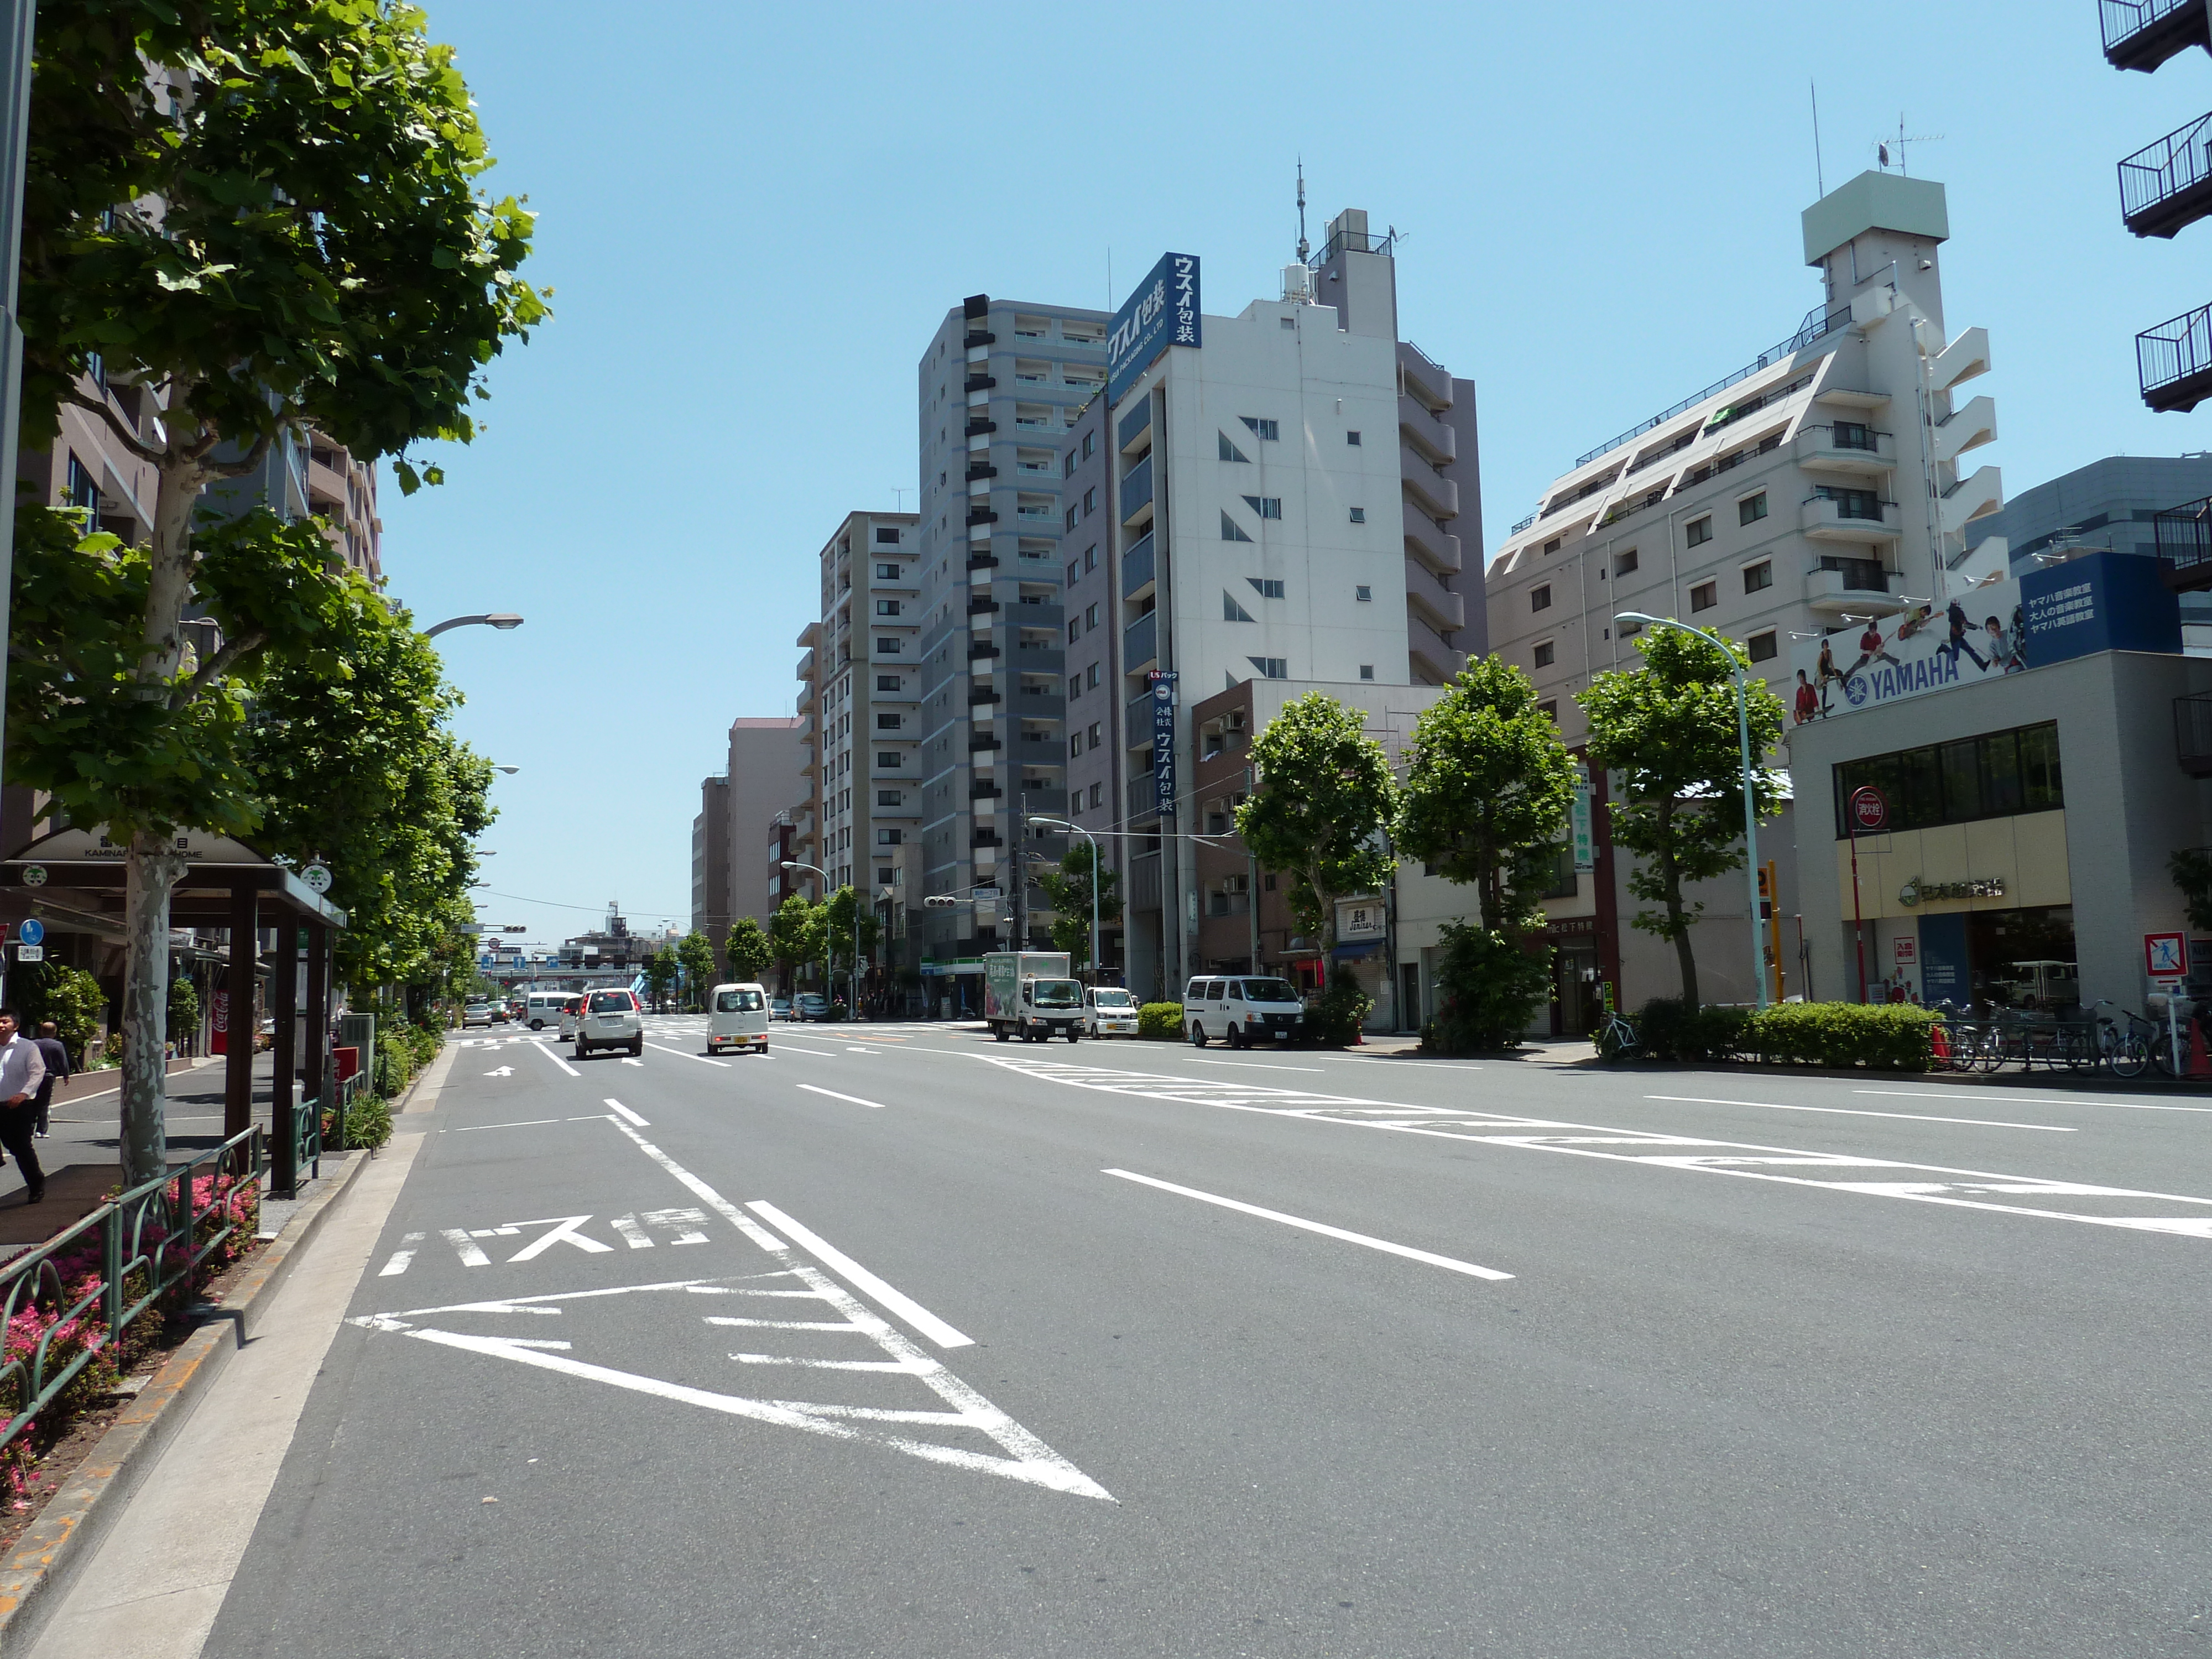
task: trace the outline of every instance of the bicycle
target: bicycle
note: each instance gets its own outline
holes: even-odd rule
[[[1614,1063],[1641,1052],[1641,1041],[1632,1022],[1613,1005],[1611,983],[1607,982],[1601,988],[1601,1007],[1606,1021],[1594,1035],[1594,1042],[1600,1057],[1608,1063]]]
[[[2133,1011],[2118,1009],[2107,1000],[2099,999],[2090,1008],[2097,1026],[2099,1061],[2119,1079],[2134,1079],[2148,1067],[2159,1048],[2160,1034],[2154,1024]],[[2112,1018],[2095,1014],[2097,1009],[2112,1007],[2130,1023],[2124,1032]]]

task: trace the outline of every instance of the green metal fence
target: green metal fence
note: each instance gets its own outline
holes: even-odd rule
[[[163,1176],[122,1193],[52,1239],[0,1267],[0,1330],[6,1331],[5,1352],[0,1352],[0,1407],[9,1413],[0,1433],[0,1449],[11,1444],[101,1351],[197,1271],[243,1224],[240,1188],[261,1188],[268,1169],[265,1133],[257,1125]],[[18,1320],[35,1312],[49,1321],[33,1341],[27,1328],[18,1337]],[[56,1344],[81,1342],[72,1352],[57,1357]],[[219,1190],[224,1176],[235,1177],[230,1191]]]

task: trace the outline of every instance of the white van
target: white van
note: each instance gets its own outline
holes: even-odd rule
[[[723,984],[714,987],[709,997],[708,1054],[715,1054],[728,1047],[765,1054],[769,1047],[769,1001],[764,987],[756,982]]]
[[[1137,1036],[1139,1028],[1138,1008],[1130,992],[1121,987],[1086,988],[1085,995],[1087,1035],[1094,1038],[1113,1036]]]
[[[1184,1022],[1192,1043],[1203,1047],[1210,1038],[1219,1038],[1231,1048],[1291,1044],[1304,1036],[1304,1005],[1294,986],[1279,978],[1244,976],[1193,977],[1182,998]]]
[[[535,991],[528,994],[523,1013],[524,1021],[531,1030],[541,1030],[548,1025],[560,1026],[562,1009],[574,994],[555,991]]]

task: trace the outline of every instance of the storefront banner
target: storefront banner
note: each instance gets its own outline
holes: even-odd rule
[[[1972,1002],[1967,937],[1967,918],[1964,912],[1920,916],[1917,923],[1921,1000],[1930,1008],[1947,1001],[1964,1009]]]
[[[2156,561],[2137,555],[2100,551],[1957,594],[1941,607],[1925,604],[1797,645],[1793,652],[1792,719],[1796,726],[2107,650],[2179,653],[2181,644],[2178,600],[2164,586]]]
[[[1578,873],[1592,872],[1596,869],[1592,819],[1592,790],[1588,768],[1578,765],[1577,787],[1571,810],[1570,831],[1574,870]]]

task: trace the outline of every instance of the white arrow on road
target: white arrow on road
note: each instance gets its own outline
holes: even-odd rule
[[[513,1075],[514,1068],[510,1066],[504,1066],[488,1072],[483,1074],[489,1077],[505,1077]]]
[[[639,1059],[625,1057],[622,1059],[621,1063],[642,1067],[642,1061]]]

